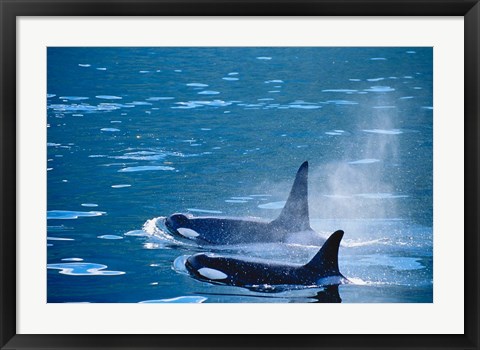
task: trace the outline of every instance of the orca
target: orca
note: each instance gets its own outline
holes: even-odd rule
[[[298,170],[288,198],[285,205],[280,214],[275,220],[271,221],[253,218],[223,217],[194,217],[179,213],[175,213],[165,219],[165,227],[173,234],[202,243],[224,245],[248,243],[288,242],[289,234],[301,232],[303,237],[312,236],[317,243],[322,244],[326,240],[310,227],[308,199],[308,164],[306,160]]]
[[[338,285],[349,281],[339,272],[338,261],[339,245],[344,233],[341,229],[331,235],[313,258],[306,265],[284,263],[267,260],[260,260],[246,259],[242,257],[234,257],[222,256],[206,253],[198,253],[187,258],[185,262],[185,266],[190,275],[200,280],[212,283],[244,287],[286,285],[305,286]]]

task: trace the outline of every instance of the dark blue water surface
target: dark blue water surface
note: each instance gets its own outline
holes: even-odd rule
[[[48,48],[47,144],[48,204],[47,250],[48,302],[295,302],[340,301],[350,303],[433,302],[432,156],[433,148],[432,48],[286,48]],[[195,215],[250,216],[273,220],[279,213],[300,164],[307,159],[310,165],[309,192],[311,227],[326,237],[338,228],[346,231],[339,253],[340,270],[352,283],[339,286],[338,292],[315,287],[268,292],[211,284],[193,279],[184,271],[183,257],[202,251],[210,251],[305,264],[320,248],[306,241],[289,244],[276,242],[225,247],[202,247],[191,241],[180,241],[163,230],[162,218],[178,211]]]

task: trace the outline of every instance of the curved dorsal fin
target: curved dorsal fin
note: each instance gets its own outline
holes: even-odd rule
[[[344,234],[344,231],[338,230],[331,235],[323,245],[319,251],[304,267],[320,272],[321,277],[337,275],[340,275],[338,264],[338,253],[341,240]]]
[[[292,232],[296,232],[308,230],[311,230],[309,219],[308,192],[308,161],[305,161],[300,167],[298,171],[287,201],[279,217],[272,222],[286,230]]]

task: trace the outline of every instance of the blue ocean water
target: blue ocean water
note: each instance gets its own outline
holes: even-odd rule
[[[285,48],[68,48],[52,47],[48,49],[47,142],[48,207],[47,216],[47,302],[186,302],[190,303],[271,302],[422,303],[433,301],[433,170],[433,49],[420,47],[324,48],[293,47]],[[339,228],[346,232],[339,253],[340,270],[352,283],[333,288],[296,288],[273,292],[210,284],[193,279],[183,268],[184,257],[197,252],[208,251],[305,264],[320,248],[308,242],[247,244],[223,247],[201,247],[194,242],[173,237],[165,230],[161,219],[176,212],[204,215],[276,218],[285,202],[298,167],[307,159],[310,165],[309,192],[311,227],[326,237]]]

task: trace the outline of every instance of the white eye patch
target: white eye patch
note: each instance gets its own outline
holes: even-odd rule
[[[200,268],[198,271],[198,273],[207,278],[213,280],[221,280],[227,278],[227,275],[221,271],[209,268]]]
[[[187,228],[178,228],[177,231],[183,236],[189,238],[194,238],[199,236],[199,233],[198,233],[194,230]]]

